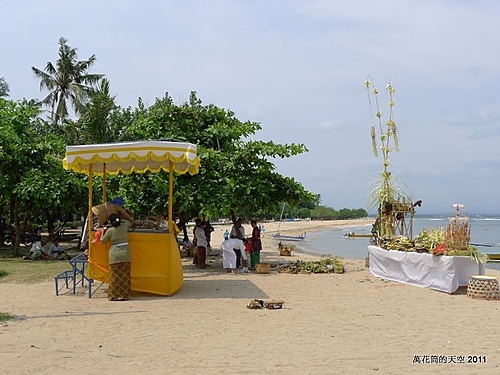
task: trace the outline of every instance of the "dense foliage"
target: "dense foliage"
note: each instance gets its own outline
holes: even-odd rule
[[[39,109],[25,101],[18,102],[0,99],[0,199],[1,207],[7,207],[9,214],[9,222],[14,225],[18,234],[27,227],[27,223],[47,220],[51,225],[56,218],[66,215],[80,208],[84,200],[77,197],[84,197],[85,185],[73,174],[66,173],[61,167],[61,158],[64,148],[64,141],[54,133],[48,124],[37,118]]]
[[[59,57],[54,64],[48,63],[44,71],[32,68],[41,83],[41,89],[50,92],[41,103],[51,107],[51,117],[48,122],[40,118],[41,111],[36,100],[17,102],[0,98],[0,204],[3,208],[2,217],[15,225],[18,231],[25,229],[27,224],[47,222],[50,231],[55,220],[73,220],[87,215],[87,176],[63,170],[61,161],[65,153],[65,145],[105,143],[150,139],[183,141],[196,144],[201,162],[200,172],[196,175],[175,175],[173,212],[183,223],[197,216],[212,220],[223,217],[237,218],[278,219],[282,210],[282,203],[286,201],[286,216],[319,219],[343,219],[367,216],[366,211],[344,209],[337,211],[319,205],[320,197],[308,191],[298,182],[277,172],[275,166],[270,160],[291,157],[308,151],[304,144],[281,144],[256,139],[256,134],[261,128],[260,123],[239,120],[232,111],[211,104],[205,105],[193,91],[186,102],[175,103],[168,94],[147,107],[140,98],[136,108],[121,108],[115,104],[115,97],[111,94],[110,83],[100,74],[93,74],[88,71],[95,61],[95,55],[84,61],[77,60],[76,49],[68,46],[66,39],[60,38]],[[168,175],[164,172],[127,175],[109,176],[106,183],[108,197],[121,196],[125,198],[127,207],[133,210],[136,216],[159,215],[167,209],[168,193]],[[94,205],[102,201],[102,179],[94,178]],[[69,120],[67,100],[71,102],[78,119]]]

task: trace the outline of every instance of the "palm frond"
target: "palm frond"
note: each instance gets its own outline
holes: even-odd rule
[[[370,189],[368,195],[368,208],[369,210],[377,208],[387,202],[406,201],[411,201],[413,195],[407,185],[402,181],[398,179],[391,174],[387,177],[385,177],[381,174],[376,178],[372,179],[369,183]]]
[[[88,69],[97,61],[94,54],[89,59],[80,61],[78,59],[77,49],[72,47],[67,44],[68,40],[62,37],[59,40],[58,58],[55,63],[48,62],[43,71],[32,66],[33,74],[40,80],[40,89],[49,91],[50,92],[41,103],[52,108],[52,117],[54,121],[58,123],[64,120],[68,115],[67,101],[70,101],[75,113],[79,114],[83,109],[88,100],[88,97],[92,89],[103,76],[102,74],[94,74],[88,73]]]

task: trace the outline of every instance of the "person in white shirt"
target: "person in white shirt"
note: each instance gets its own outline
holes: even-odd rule
[[[237,258],[236,254],[234,250],[238,249],[241,253],[242,258],[246,265],[247,257],[245,251],[245,246],[243,240],[235,238],[230,238],[222,243],[220,246],[222,251],[223,261],[223,268],[227,270],[228,273],[236,273],[237,263],[236,264]],[[248,267],[245,265],[242,269],[242,273],[248,273]]]
[[[245,237],[245,230],[242,224],[243,224],[243,220],[239,217],[234,224],[231,230],[230,234],[230,238],[234,238],[243,240]],[[235,247],[234,251],[236,254],[236,268],[239,268],[241,264],[241,260],[245,251],[241,251]]]

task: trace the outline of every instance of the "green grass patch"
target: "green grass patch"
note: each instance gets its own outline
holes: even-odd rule
[[[4,313],[0,312],[0,323],[3,322],[10,320],[14,318],[14,316],[7,313]]]
[[[0,283],[34,283],[52,281],[55,276],[63,271],[71,269],[71,267],[68,261],[25,261],[18,258],[16,259],[0,259],[0,272],[6,274],[0,278]]]
[[[4,270],[0,269],[0,278],[3,277],[4,277],[8,275],[8,272]]]

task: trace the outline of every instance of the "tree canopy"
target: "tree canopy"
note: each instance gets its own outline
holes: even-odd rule
[[[81,183],[81,179],[64,171],[61,165],[61,153],[64,148],[63,139],[54,135],[47,123],[38,118],[39,108],[25,101],[11,101],[0,98],[0,195],[2,207],[10,207],[10,221],[19,233],[28,222],[47,221],[51,224],[56,217],[69,214],[80,208],[85,201],[84,196],[87,187]]]
[[[122,125],[116,141],[129,141],[147,139],[164,139],[184,141],[196,144],[201,162],[200,173],[194,176],[176,175],[173,211],[180,217],[187,220],[195,216],[214,218],[239,215],[251,217],[261,210],[274,212],[279,210],[280,202],[285,201],[295,204],[304,201],[315,201],[315,195],[305,190],[300,183],[291,178],[279,175],[269,158],[286,158],[308,151],[303,144],[289,144],[283,145],[250,139],[261,127],[259,123],[248,121],[244,122],[237,119],[232,111],[219,108],[213,104],[203,105],[196,92],[192,92],[188,102],[176,104],[168,94],[156,100],[154,104],[147,108],[140,99],[136,109],[126,109],[110,120],[110,128],[116,128],[116,121]],[[148,174],[138,176],[120,176],[109,179],[110,186],[120,187],[113,192],[130,197],[129,201],[142,206],[134,208],[141,210],[147,209],[158,212],[165,210],[167,197],[166,175],[162,174]]]
[[[63,37],[59,41],[59,58],[54,64],[49,62],[43,71],[32,66],[33,73],[40,79],[40,88],[50,92],[40,103],[51,107],[51,122],[40,118],[41,108],[35,100],[12,101],[0,98],[0,205],[10,208],[10,220],[19,230],[22,223],[47,221],[50,230],[55,219],[87,215],[87,176],[63,170],[62,165],[66,145],[105,143],[152,139],[181,141],[196,144],[201,162],[200,172],[196,175],[175,175],[173,211],[183,223],[198,216],[208,219],[239,216],[249,219],[277,218],[284,201],[295,215],[323,218],[349,218],[353,215],[363,216],[363,212],[350,210],[324,214],[313,212],[319,209],[320,196],[308,191],[295,179],[279,174],[271,160],[278,158],[289,158],[308,151],[306,146],[300,143],[282,144],[258,139],[257,132],[262,129],[260,122],[238,120],[233,111],[210,104],[203,104],[194,90],[186,102],[175,103],[167,93],[148,107],[139,97],[136,108],[122,108],[116,105],[110,89],[110,82],[100,74],[88,73],[96,59],[93,54],[88,60],[78,61],[77,48],[71,48]],[[109,176],[107,180],[107,196],[123,196],[137,215],[158,214],[167,210],[168,193],[167,172]],[[103,186],[101,178],[94,178],[94,204],[100,203]],[[78,119],[68,119],[68,100],[73,107]],[[9,89],[2,78],[4,92]]]

